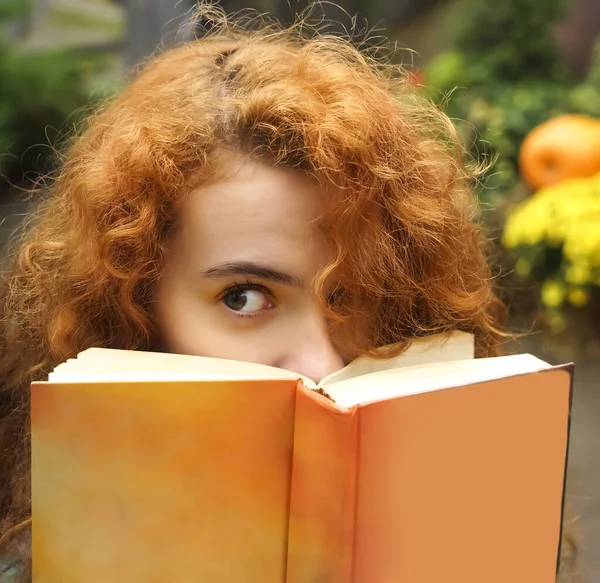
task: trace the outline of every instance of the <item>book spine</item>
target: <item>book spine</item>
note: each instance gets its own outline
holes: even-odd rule
[[[286,583],[308,583],[324,581],[328,583],[352,583],[355,515],[356,511],[357,463],[359,426],[358,408],[341,410],[330,400],[316,392],[306,389],[301,383],[297,392],[291,484],[287,571]]]

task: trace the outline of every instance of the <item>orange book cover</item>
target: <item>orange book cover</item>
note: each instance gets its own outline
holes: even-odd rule
[[[297,381],[216,382],[69,384],[37,384],[32,387],[32,458],[33,580],[37,583],[112,583],[285,582],[287,537],[296,386]]]
[[[365,375],[359,402],[346,407],[295,379],[232,379],[78,382],[44,382],[32,384],[33,578],[36,583],[248,582],[272,583],[438,583],[553,583],[556,575],[568,440],[572,368],[554,367],[539,371],[462,385],[454,379],[447,388],[386,396],[381,375]],[[395,375],[387,374],[387,392],[394,390]]]
[[[448,389],[361,404],[345,411],[336,410],[320,395],[303,389],[298,395],[292,476],[287,583],[326,581],[330,583],[429,583],[441,581],[452,583],[555,583],[559,555],[572,388],[572,368],[556,367],[544,371]],[[318,541],[308,554],[306,541]]]

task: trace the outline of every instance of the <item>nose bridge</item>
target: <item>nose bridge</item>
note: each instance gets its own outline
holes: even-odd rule
[[[309,378],[318,383],[325,377],[341,369],[344,365],[343,360],[331,341],[324,316],[320,313],[313,313],[303,322],[301,327],[297,328],[294,341],[284,348],[285,353],[282,360],[281,367],[298,373]]]

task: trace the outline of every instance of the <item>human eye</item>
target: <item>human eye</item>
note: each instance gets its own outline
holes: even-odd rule
[[[239,284],[235,284],[226,288],[220,295],[220,302],[226,309],[232,312],[238,317],[255,317],[260,315],[263,311],[271,309],[275,307],[274,299],[270,291],[264,286],[250,282]]]

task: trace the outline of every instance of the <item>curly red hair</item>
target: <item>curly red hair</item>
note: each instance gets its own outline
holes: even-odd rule
[[[476,202],[468,187],[474,173],[462,162],[462,151],[450,121],[432,105],[417,98],[403,70],[338,38],[303,34],[300,27],[283,30],[271,25],[250,32],[244,26],[223,22],[203,38],[157,55],[113,102],[90,118],[84,131],[73,143],[28,236],[21,242],[5,280],[0,304],[1,402],[0,512],[4,519],[4,530],[26,519],[30,513],[29,480],[28,386],[32,379],[42,378],[54,365],[92,346],[148,350],[160,343],[152,309],[153,290],[161,272],[168,233],[176,217],[179,202],[200,183],[216,176],[222,151],[235,151],[269,164],[291,166],[313,177],[329,195],[326,225],[338,251],[335,261],[355,302],[344,318],[358,317],[361,332],[352,339],[356,353],[368,353],[379,345],[409,340],[418,335],[456,328],[475,332],[478,356],[496,355],[502,334],[503,306],[495,294],[485,252],[486,241],[475,218]]]

